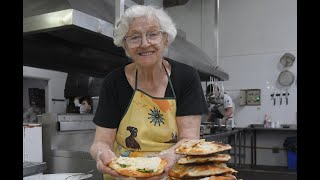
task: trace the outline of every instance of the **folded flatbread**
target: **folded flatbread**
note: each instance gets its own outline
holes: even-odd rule
[[[199,155],[187,156],[183,157],[178,160],[178,164],[195,164],[204,163],[213,162],[220,163],[229,161],[231,158],[232,157],[228,154],[214,154],[210,155]]]
[[[213,163],[207,164],[187,165],[180,165],[176,163],[173,167],[169,172],[168,175],[171,177],[183,179],[188,178],[195,178],[211,176],[225,174],[225,173],[230,174],[237,173],[237,171],[232,168],[227,167],[226,164],[222,163],[218,163],[212,164]]]
[[[230,174],[225,174],[220,176],[212,176],[206,179],[204,178],[199,180],[237,180],[237,179],[234,175]]]
[[[162,174],[164,170],[164,168],[167,164],[167,162],[158,157],[120,157],[115,160],[111,161],[108,166],[113,169],[120,174],[130,177],[150,177]]]
[[[231,174],[225,174],[227,175],[219,176],[213,176],[209,177],[209,180],[237,180],[237,178]]]
[[[206,180],[237,180],[237,178],[231,174],[225,174],[217,176],[213,176],[202,178],[193,178],[191,179]],[[166,180],[182,180],[181,178],[177,178],[168,176]]]
[[[226,144],[214,141],[205,141],[205,139],[201,139],[199,140],[190,140],[183,143],[177,148],[175,149],[175,153],[179,154],[192,155],[206,155],[224,151],[226,150],[230,150],[231,148],[232,147],[228,144]]]

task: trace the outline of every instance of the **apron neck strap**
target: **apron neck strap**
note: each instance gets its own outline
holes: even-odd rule
[[[134,89],[136,92],[137,86],[138,74],[137,75],[138,71],[136,68],[135,79],[135,85]]]
[[[176,100],[176,97],[174,89],[172,84],[171,79],[166,69],[166,66],[165,68],[163,61],[162,64],[164,68],[167,75],[170,86],[174,97]]]
[[[176,99],[176,97],[174,89],[169,75],[166,69],[166,67],[165,67],[163,62],[162,61],[162,65],[165,71],[168,78],[168,81],[170,86],[173,93],[174,98]],[[138,76],[138,71],[136,68],[135,79],[135,85],[134,89],[136,92],[137,88]]]

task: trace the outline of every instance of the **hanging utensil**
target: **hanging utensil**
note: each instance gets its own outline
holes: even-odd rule
[[[295,56],[293,54],[289,53],[285,53],[280,59],[280,63],[285,67],[288,67],[292,66],[295,60]]]
[[[214,92],[216,100],[218,97],[219,99],[220,94],[220,90],[218,86],[217,80],[214,76]]]
[[[276,90],[274,89],[273,97],[274,103],[274,107],[276,103]]]
[[[280,101],[280,105],[282,105],[282,89],[280,89],[280,93],[279,97]]]
[[[223,81],[220,82],[221,85],[220,90],[221,88],[220,96],[221,100],[224,96],[224,88]]]
[[[288,88],[287,88],[285,93],[286,105],[288,105]]]
[[[211,77],[212,91],[211,90],[212,96],[212,98],[216,98],[216,95],[214,90],[215,86],[214,88],[215,83],[214,80],[215,82],[215,77]]]
[[[289,88],[292,84],[294,82],[295,78],[294,74],[291,71],[285,70],[283,71],[279,74],[278,81],[280,85],[284,86],[286,90],[285,89],[286,97],[286,104],[288,104],[288,94],[287,96]]]

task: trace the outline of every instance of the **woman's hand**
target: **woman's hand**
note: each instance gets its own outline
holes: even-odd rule
[[[98,149],[97,151],[97,155],[96,159],[97,163],[97,169],[101,172],[105,174],[108,174],[114,177],[121,177],[121,175],[109,167],[108,166],[108,165],[112,160],[117,158],[115,154],[109,149]]]
[[[158,157],[160,157],[162,159],[167,161],[167,164],[165,168],[164,167],[165,174],[168,174],[169,170],[171,169],[181,156],[181,155],[175,153],[174,150],[175,149],[166,149],[168,150],[164,150],[159,153]]]

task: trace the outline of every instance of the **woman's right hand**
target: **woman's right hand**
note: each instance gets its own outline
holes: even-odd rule
[[[97,156],[96,160],[97,164],[97,169],[101,172],[105,174],[108,174],[114,177],[121,177],[121,175],[109,167],[108,166],[109,163],[113,160],[117,158],[113,151],[112,151],[109,149],[98,149],[97,152]]]

